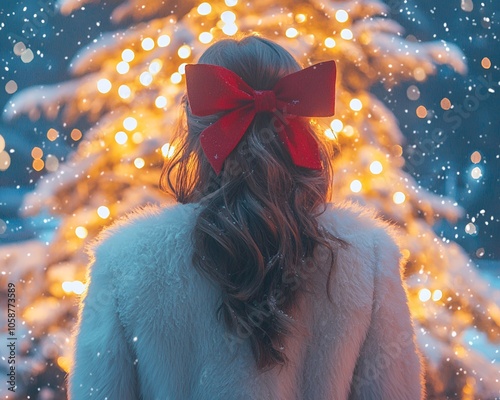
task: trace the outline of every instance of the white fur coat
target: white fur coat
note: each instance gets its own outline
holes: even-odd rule
[[[390,229],[386,224],[358,206],[347,204],[328,205],[328,209],[320,218],[323,227],[350,244],[347,248],[339,251],[331,285],[332,304],[326,296],[327,270],[321,268],[321,257],[310,277],[318,288],[315,294],[301,297],[292,316],[309,330],[309,337],[288,336],[284,350],[291,362],[283,369],[275,368],[262,374],[257,371],[248,341],[227,334],[215,314],[219,297],[219,290],[199,275],[190,263],[192,247],[190,237],[199,205],[191,204],[145,209],[106,230],[92,249],[93,259],[89,272],[89,285],[81,303],[78,323],[75,329],[74,365],[68,379],[70,399],[145,400],[337,400],[352,399],[387,400],[421,400],[424,396],[421,362],[416,346],[405,290],[400,273],[400,253]]]

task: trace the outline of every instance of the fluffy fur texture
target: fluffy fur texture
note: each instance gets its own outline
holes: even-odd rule
[[[70,400],[97,399],[121,400],[318,400],[366,399],[375,400],[418,400],[424,398],[421,360],[416,347],[404,284],[401,278],[399,249],[389,226],[361,207],[348,203],[332,205],[318,218],[324,228],[350,244],[347,248],[339,250],[331,284],[332,304],[326,296],[327,263],[321,261],[325,255],[318,251],[307,276],[315,289],[313,293],[302,293],[291,315],[309,333],[302,336],[292,335],[286,338],[284,349],[291,363],[259,374],[247,340],[227,333],[215,316],[220,290],[198,274],[190,264],[192,248],[191,234],[198,208],[197,204],[178,204],[169,207],[144,209],[106,230],[94,245],[91,254],[93,259],[89,269],[89,285],[81,303],[78,323],[75,329],[74,365],[68,377]]]

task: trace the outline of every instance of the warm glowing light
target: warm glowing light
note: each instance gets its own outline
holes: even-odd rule
[[[325,131],[325,135],[328,139],[335,140],[336,138],[335,134],[332,130],[332,129],[327,128]]]
[[[178,72],[183,75],[184,73],[185,75],[185,68],[187,64],[188,63],[181,63],[178,68]]]
[[[125,132],[121,131],[120,131],[115,134],[115,141],[119,144],[121,145],[126,143],[128,139],[128,136]]]
[[[345,136],[350,137],[354,135],[354,128],[352,126],[348,125],[346,125],[342,131]]]
[[[206,2],[202,3],[198,6],[197,11],[200,15],[208,15],[212,10],[212,8],[210,4]]]
[[[422,302],[427,302],[431,297],[431,292],[429,289],[425,288],[424,288],[420,290],[418,294],[419,298]]]
[[[477,233],[477,228],[475,224],[471,222],[465,226],[465,232],[470,235],[473,235]]]
[[[181,82],[182,80],[182,75],[180,73],[176,72],[172,74],[170,79],[172,83],[177,84]]]
[[[399,192],[395,192],[393,196],[393,202],[396,204],[402,204],[406,199],[405,193],[397,191]]]
[[[72,139],[72,140],[77,141],[81,139],[82,138],[82,134],[80,130],[75,128],[75,129],[72,130],[70,135]]]
[[[288,38],[294,38],[298,36],[299,32],[294,28],[288,28],[285,33]]]
[[[109,217],[110,215],[110,211],[108,207],[104,206],[99,206],[97,210],[97,213],[100,218],[105,219]]]
[[[393,147],[392,145],[392,150],[393,154],[397,157],[400,157],[403,153],[403,151],[402,146],[398,145],[394,145]]]
[[[162,63],[160,60],[156,59],[153,61],[152,61],[148,69],[151,74],[156,74],[160,71],[162,67]]]
[[[32,166],[35,171],[41,171],[44,167],[44,161],[40,159],[36,159],[32,161]]]
[[[130,97],[131,93],[131,89],[126,85],[121,85],[118,90],[118,92],[119,96],[123,99],[126,99]]]
[[[0,171],[4,171],[8,169],[11,163],[11,159],[9,154],[5,151],[1,151],[0,154]],[[1,222],[1,218],[0,220]],[[1,228],[0,230],[1,232]]]
[[[144,39],[143,39],[141,43],[142,48],[146,51],[149,51],[153,49],[155,44],[153,39],[148,37]]]
[[[111,89],[112,86],[110,81],[108,79],[102,78],[97,83],[97,85],[98,91],[104,94],[104,93],[108,93]]]
[[[42,149],[38,147],[34,147],[31,152],[31,156],[35,159],[40,159],[43,155],[43,151]]]
[[[382,164],[378,161],[373,161],[370,165],[370,172],[374,174],[379,174],[382,172],[383,168]]]
[[[482,175],[482,171],[480,167],[476,166],[471,170],[471,174],[472,178],[477,179],[479,179]]]
[[[327,37],[324,42],[324,43],[327,48],[331,48],[335,47],[336,43],[334,39],[330,37]]]
[[[221,20],[227,24],[233,24],[236,20],[236,16],[234,12],[230,11],[226,11],[221,14]]]
[[[139,157],[134,160],[134,164],[136,168],[140,169],[144,167],[145,163],[144,159],[143,159]]]
[[[427,110],[425,106],[421,105],[417,107],[416,111],[416,115],[420,118],[425,118],[427,115]]]
[[[451,108],[451,101],[447,98],[446,97],[441,100],[440,105],[443,110],[447,110]]]
[[[357,193],[361,191],[362,187],[362,185],[360,181],[358,180],[353,180],[350,185],[350,190],[355,193]]]
[[[59,356],[57,359],[57,363],[60,368],[67,373],[68,373],[71,367],[71,362],[69,357]]]
[[[183,59],[184,59],[188,58],[191,54],[191,48],[187,44],[183,45],[178,49],[178,56]]]
[[[207,32],[202,32],[199,36],[199,38],[198,38],[201,43],[206,44],[210,43],[213,39],[213,35],[211,33]]]
[[[49,154],[46,159],[45,162],[45,168],[50,172],[56,172],[59,167],[59,161],[56,156]]]
[[[162,146],[161,150],[163,157],[171,158],[174,154],[175,150],[175,147],[171,145],[169,144],[171,143],[167,143]]]
[[[0,136],[0,152],[4,150],[5,148],[5,140],[1,134]]]
[[[165,96],[158,96],[155,100],[155,106],[158,108],[165,108],[167,104],[167,100]]]
[[[489,69],[491,66],[491,62],[489,58],[488,57],[484,57],[481,61],[481,66],[485,69]]]
[[[342,121],[338,119],[334,119],[331,123],[330,125],[332,129],[334,132],[338,132],[342,131],[343,127],[343,125]]]
[[[171,41],[170,37],[167,35],[165,34],[158,37],[157,42],[158,46],[163,48],[169,45]]]
[[[471,161],[475,164],[479,163],[480,162],[482,158],[481,154],[477,151],[474,151],[471,155]]]
[[[347,40],[351,40],[353,38],[353,34],[351,30],[349,29],[343,29],[340,34],[343,39]]]
[[[348,19],[348,13],[344,10],[338,10],[335,15],[335,17],[337,21],[342,23],[347,21]]]
[[[442,298],[443,294],[441,290],[437,289],[436,291],[435,289],[432,295],[432,300],[434,301],[438,301]]]
[[[138,124],[136,119],[133,117],[128,117],[124,119],[123,124],[123,125],[125,129],[130,131],[135,130]]]
[[[306,16],[303,14],[297,14],[295,17],[296,22],[301,23],[305,22],[306,20]]]
[[[124,49],[121,55],[123,61],[127,62],[131,62],[134,58],[135,57],[135,53],[130,49]]]
[[[354,111],[360,111],[362,108],[362,104],[360,100],[356,98],[355,98],[350,101],[350,108]]]
[[[59,132],[53,128],[50,128],[47,133],[47,137],[50,141],[54,141],[58,138],[59,134]]]
[[[86,228],[82,226],[78,226],[75,230],[75,233],[77,237],[81,239],[85,239],[87,237],[88,233],[87,229]]]
[[[62,288],[66,293],[70,293],[81,294],[85,291],[85,286],[82,282],[78,281],[66,281],[62,283]]]
[[[420,96],[420,92],[418,87],[414,85],[410,85],[407,90],[407,97],[411,100],[418,100]]]
[[[26,49],[21,55],[20,57],[21,59],[24,63],[28,63],[32,61],[34,58],[34,54],[32,50],[30,49]]]
[[[116,66],[116,69],[119,74],[125,74],[129,71],[130,67],[128,63],[124,61],[120,61]]]
[[[222,29],[223,33],[229,36],[232,36],[236,34],[238,30],[238,27],[234,24],[226,24]]]
[[[135,132],[132,136],[132,141],[136,144],[142,143],[143,141],[143,137],[142,133],[138,132]]]
[[[237,4],[237,0],[225,0],[225,4],[229,7],[235,6]]]
[[[139,78],[140,83],[144,86],[148,86],[152,83],[153,79],[153,78],[152,74],[148,71],[141,73],[140,77]]]
[[[426,74],[425,70],[421,67],[416,67],[413,72],[413,74],[414,78],[418,81],[424,81],[426,78]]]

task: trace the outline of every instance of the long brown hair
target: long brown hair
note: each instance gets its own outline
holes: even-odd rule
[[[331,192],[332,173],[331,160],[333,151],[318,139],[323,167],[321,171],[297,167],[276,134],[270,113],[259,113],[236,148],[226,160],[219,177],[212,169],[202,150],[199,139],[200,133],[220,116],[197,117],[191,114],[186,95],[183,97],[183,107],[186,118],[182,117],[174,140],[175,154],[165,162],[160,183],[162,188],[173,193],[180,203],[199,202],[202,206],[193,232],[194,250],[192,260],[195,268],[222,289],[221,303],[216,311],[219,321],[222,313],[227,328],[249,339],[258,368],[262,369],[287,362],[282,340],[295,326],[295,321],[287,314],[296,301],[300,288],[305,290],[305,285],[296,285],[301,276],[299,269],[311,260],[316,246],[325,246],[330,252],[333,269],[335,249],[344,242],[333,237],[318,225],[318,216],[324,211]],[[273,42],[256,36],[250,36],[239,40],[228,39],[217,42],[204,52],[198,63],[222,66],[235,72],[255,90],[270,90],[281,77],[302,69],[298,63],[285,49]]]

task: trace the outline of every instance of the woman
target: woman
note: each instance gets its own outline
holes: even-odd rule
[[[70,399],[117,399],[332,400],[351,399],[410,400],[423,398],[422,370],[400,271],[400,254],[389,226],[365,209],[350,203],[328,204],[331,191],[331,150],[318,140],[309,117],[333,116],[335,69],[334,62],[321,63],[303,70],[288,52],[271,41],[252,36],[238,41],[225,39],[209,47],[196,65],[186,66],[187,94],[182,101],[186,116],[177,133],[175,156],[165,162],[161,185],[174,194],[179,204],[167,207],[142,209],[104,232],[94,246],[88,289],[82,302],[75,337],[74,365],[69,376]]]

